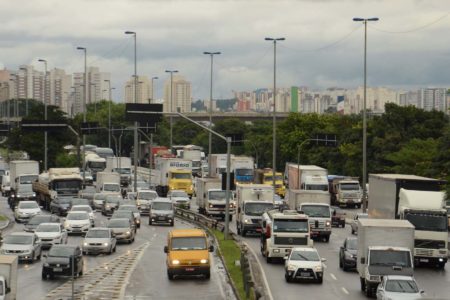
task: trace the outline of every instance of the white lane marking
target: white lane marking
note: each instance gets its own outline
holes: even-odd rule
[[[349,293],[345,287],[343,287],[341,288],[344,293],[348,295]]]
[[[332,273],[330,273],[330,276],[335,280],[337,280],[336,276]]]
[[[251,247],[245,242],[242,243],[252,252],[252,254],[257,258],[256,260],[260,268],[261,271],[262,269],[262,275],[264,282],[264,283],[267,288],[268,296],[270,300],[272,300],[274,299],[271,292],[270,287],[267,280],[264,270],[259,258]]]
[[[153,237],[156,237],[157,235],[157,233],[155,233],[154,232]]]

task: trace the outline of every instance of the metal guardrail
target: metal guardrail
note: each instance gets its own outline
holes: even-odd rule
[[[268,288],[260,276],[255,276],[255,275],[264,271],[260,267],[260,266],[257,262],[257,258],[248,250],[246,245],[244,245],[238,236],[231,232],[229,233],[230,237],[237,243],[241,250],[240,263],[243,278],[244,288],[247,299],[270,299],[266,294]],[[215,229],[224,232],[224,224],[215,219],[212,219],[198,213],[185,209],[177,207],[175,210],[176,215],[188,221],[192,222],[210,229]],[[238,298],[238,294],[233,284],[233,289],[235,290],[235,294]],[[225,262],[223,264],[229,275]]]

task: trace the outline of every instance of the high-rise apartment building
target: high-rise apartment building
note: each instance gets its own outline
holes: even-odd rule
[[[435,110],[440,111],[447,112],[448,108],[447,103],[447,90],[444,88],[423,88],[419,90],[419,97],[418,104],[419,102],[419,107],[427,111]]]
[[[111,79],[110,73],[104,72],[100,72],[99,67],[89,67],[87,70],[87,92],[86,105],[88,104],[95,103],[107,98],[107,93],[102,91],[109,89],[109,83],[104,81]],[[83,106],[85,94],[84,79],[84,72],[80,72],[78,73],[74,73],[74,82],[73,86],[74,90],[74,94],[71,101],[68,103],[68,107],[74,108],[73,109],[74,114],[83,112]]]
[[[150,103],[152,92],[152,87],[151,82],[147,76],[138,76],[137,85],[137,100],[136,98],[137,103]],[[125,83],[124,91],[125,91],[124,101],[127,103],[135,103],[135,81],[133,77]]]
[[[171,85],[171,81],[170,77],[165,81],[164,86],[164,104],[163,106],[164,112],[191,112],[191,107],[192,99],[191,82],[185,80],[183,76],[178,75],[174,75],[172,79],[172,88]]]

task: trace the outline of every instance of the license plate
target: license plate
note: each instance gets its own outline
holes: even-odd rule
[[[263,230],[260,228],[258,228],[257,227],[256,232],[261,232]]]
[[[82,229],[74,228],[71,230],[75,232],[80,232],[81,230]]]
[[[427,259],[419,259],[420,262],[429,262],[429,260]]]
[[[158,217],[158,220],[165,220],[165,217]]]
[[[62,272],[62,268],[53,268],[53,271],[56,272]]]
[[[194,271],[194,268],[185,268],[185,271],[189,271],[190,272]]]
[[[309,277],[310,275],[310,273],[306,272],[301,272],[300,275],[302,277]]]

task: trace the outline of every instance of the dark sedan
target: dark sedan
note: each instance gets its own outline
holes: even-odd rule
[[[340,247],[339,258],[339,266],[345,271],[356,268],[357,256],[357,238],[355,237],[347,237],[344,241],[342,246]]]
[[[41,215],[36,215],[31,218],[30,219],[24,226],[24,230],[28,232],[34,232],[37,227],[42,223],[60,223],[60,219],[58,216],[52,215],[47,215],[39,214]]]
[[[79,246],[69,245],[53,245],[50,249],[47,255],[43,255],[46,259],[43,265],[42,274],[42,279],[47,279],[48,276],[51,279],[58,275],[67,276],[77,275],[80,276],[83,274],[83,269],[84,263],[83,261],[81,248]]]
[[[66,216],[71,207],[71,198],[65,198],[61,197],[63,198],[58,198],[51,201],[50,206],[50,212],[53,213],[54,213],[60,216]]]

